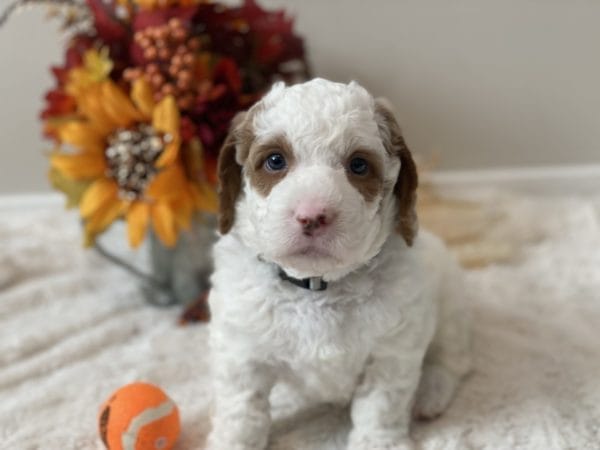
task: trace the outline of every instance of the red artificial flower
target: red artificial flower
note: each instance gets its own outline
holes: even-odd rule
[[[98,37],[106,44],[110,44],[114,42],[119,42],[127,39],[128,33],[127,26],[116,18],[114,11],[115,6],[114,2],[107,2],[103,0],[85,0],[92,14],[94,22],[94,27]]]
[[[94,40],[91,36],[79,34],[73,37],[69,42],[65,57],[65,62],[62,67],[58,66],[51,67],[51,71],[56,81],[56,87],[48,92],[45,96],[46,105],[39,115],[41,119],[46,120],[63,116],[67,116],[76,112],[76,103],[74,99],[64,91],[64,87],[68,80],[68,76],[70,69],[83,65],[83,56],[86,51],[93,46]],[[44,127],[44,134],[45,137],[55,140],[56,136],[50,127]]]
[[[155,9],[142,10],[136,13],[132,21],[132,27],[135,32],[151,26],[157,26],[165,24],[172,18],[177,18],[186,23],[191,22],[197,11],[199,6],[181,7],[175,7]]]
[[[61,89],[56,89],[48,92],[45,97],[47,104],[46,108],[41,112],[40,117],[45,120],[55,116],[60,116],[69,114],[75,111],[76,105],[75,100]]]

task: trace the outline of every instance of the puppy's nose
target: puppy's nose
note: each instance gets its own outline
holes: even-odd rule
[[[320,214],[315,217],[297,216],[296,219],[302,226],[305,231],[311,231],[320,227],[325,226],[328,224],[327,216],[323,214]]]
[[[324,208],[306,207],[301,207],[296,211],[295,218],[302,228],[302,230],[305,235],[312,236],[317,230],[321,230],[330,225],[334,217],[333,213]]]

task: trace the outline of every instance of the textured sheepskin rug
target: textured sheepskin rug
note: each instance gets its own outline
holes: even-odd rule
[[[135,279],[81,247],[76,217],[65,213],[56,202],[0,204],[0,449],[102,449],[96,422],[99,405],[115,388],[135,380],[146,380],[162,386],[180,407],[183,431],[177,450],[201,449],[209,427],[208,411],[209,395],[205,325],[178,326],[179,309],[157,309],[147,305]],[[492,264],[469,264],[478,267],[467,272],[468,285],[474,299],[474,371],[463,384],[449,410],[436,421],[413,424],[412,435],[423,449],[536,449],[597,448],[600,437],[600,352],[598,344],[600,325],[600,197],[584,199],[516,197],[490,193],[485,200],[503,220],[494,222],[493,244],[509,246],[511,257]],[[270,449],[343,449],[349,427],[347,411],[327,408],[305,411],[294,398],[274,393],[275,421]]]

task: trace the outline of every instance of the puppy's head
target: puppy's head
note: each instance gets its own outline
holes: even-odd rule
[[[417,176],[414,162],[392,114],[383,102],[375,100],[365,89],[353,82],[347,85],[316,79],[306,83],[289,87],[278,84],[258,103],[247,112],[239,114],[233,121],[230,133],[221,151],[218,170],[220,181],[220,233],[225,234],[234,229],[245,243],[265,259],[276,263],[294,277],[320,276],[335,279],[363,264],[376,255],[391,232],[398,232],[409,246],[418,230],[414,207]]]

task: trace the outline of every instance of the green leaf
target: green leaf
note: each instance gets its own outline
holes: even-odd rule
[[[53,188],[61,191],[65,194],[67,199],[66,206],[68,208],[72,208],[77,207],[84,193],[92,182],[84,179],[84,181],[71,179],[64,176],[59,170],[52,168],[48,174],[49,180]]]

